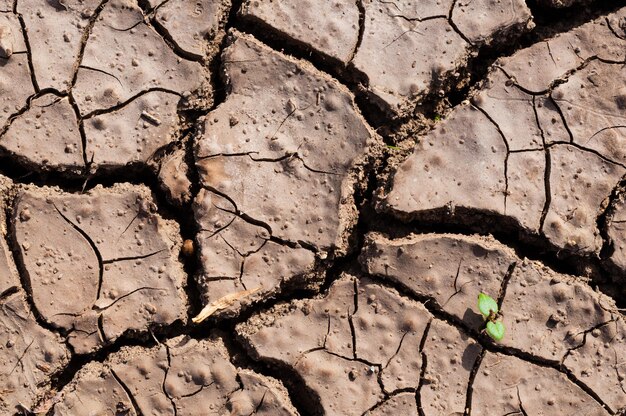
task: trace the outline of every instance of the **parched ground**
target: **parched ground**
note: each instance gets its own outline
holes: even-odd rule
[[[440,416],[626,415],[626,2],[602,0],[47,0],[0,0],[0,415],[152,416],[257,415],[391,415]],[[488,336],[476,302],[480,292],[496,299],[506,333],[498,343]]]

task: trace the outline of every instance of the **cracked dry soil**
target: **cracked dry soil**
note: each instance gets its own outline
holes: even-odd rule
[[[626,2],[597,0],[281,0],[0,0],[0,415],[420,415],[626,415],[626,103]],[[476,304],[480,291],[495,297],[502,312],[507,334],[498,344],[485,335]]]

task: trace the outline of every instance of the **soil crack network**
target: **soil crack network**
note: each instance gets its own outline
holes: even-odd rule
[[[197,0],[0,0],[0,414],[5,415],[342,415],[624,415],[626,411],[626,226],[626,3],[601,0],[335,0]],[[496,342],[476,304],[480,293],[494,298],[505,336]]]

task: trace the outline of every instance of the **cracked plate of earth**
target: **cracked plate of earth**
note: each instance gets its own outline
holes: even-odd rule
[[[0,415],[241,415],[477,415],[626,415],[626,49],[626,3],[601,0],[336,0],[328,3],[309,0],[0,0]],[[476,301],[481,292],[494,298],[505,334],[497,343],[489,335]]]

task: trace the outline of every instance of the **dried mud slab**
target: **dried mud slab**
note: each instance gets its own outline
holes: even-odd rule
[[[210,72],[204,62],[217,53],[218,46],[225,34],[224,28],[229,2],[204,1],[200,2],[169,1],[146,13],[134,2],[125,0],[99,1],[53,1],[40,4],[31,0],[24,0],[17,3],[17,13],[0,11],[0,86],[3,92],[0,103],[0,151],[14,158],[31,170],[61,172],[73,176],[124,168],[149,167],[156,171],[168,145],[179,141],[181,131],[189,126],[179,118],[179,109],[207,108],[211,105]],[[28,52],[18,16],[22,19],[28,36]],[[35,72],[30,74],[29,63]]]
[[[179,95],[159,90],[145,93],[126,105],[113,111],[93,115],[79,120],[69,97],[53,93],[38,94],[29,98],[27,106],[9,123],[0,139],[0,151],[9,155],[34,171],[51,171],[64,173],[72,176],[86,174],[88,167],[93,174],[96,170],[109,171],[125,167],[130,168],[150,166],[155,171],[168,145],[178,140],[182,127],[178,113]],[[85,137],[84,147],[81,127]]]
[[[274,51],[249,36],[233,32],[223,55],[223,75],[228,84],[229,93],[225,102],[207,116],[195,152],[202,189],[196,200],[196,220],[201,230],[197,238],[201,252],[202,273],[199,280],[205,303],[213,303],[223,297],[245,290],[257,290],[256,294],[243,301],[268,297],[296,278],[300,279],[315,271],[316,260],[346,252],[350,233],[357,220],[353,194],[365,184],[363,170],[373,151],[381,145],[355,108],[352,95],[336,81],[314,69],[311,65]]]
[[[127,105],[117,110],[93,116],[85,120],[84,125],[86,140],[86,147],[85,154],[88,161],[101,169],[108,170],[129,165],[140,166],[154,164],[158,152],[171,143],[177,140],[181,127],[179,122],[178,107],[180,96],[169,92],[151,91],[140,96]]]
[[[245,0],[239,12],[241,17],[257,24],[266,25],[277,31],[283,36],[298,42],[324,55],[346,64],[351,60],[359,42],[359,24],[360,14],[359,9],[354,1],[345,0],[319,3],[313,0],[296,1],[296,0],[276,2],[264,0]]]
[[[5,66],[7,62],[14,54],[25,54],[27,50],[19,20],[17,16],[10,11],[0,10],[0,58],[2,61]]]
[[[0,174],[0,298],[9,291],[20,287],[20,279],[9,248],[6,215],[7,204],[6,197],[10,195],[13,185],[9,179]]]
[[[199,63],[180,59],[155,30],[144,22],[144,16],[141,9],[135,4],[121,0],[109,1],[100,14],[91,31],[77,75],[76,84],[73,89],[73,95],[83,116],[97,110],[105,110],[126,102],[143,93],[153,90],[167,91],[177,94],[189,93],[199,89],[208,75],[206,71]]]
[[[83,35],[89,27],[90,20],[101,2],[100,0],[83,0],[51,1],[43,2],[36,0],[18,0],[16,4],[18,13],[22,16],[28,32],[28,36],[36,82],[40,89],[52,88],[60,92],[69,90],[71,86],[81,52]]]
[[[315,254],[311,250],[300,247],[294,247],[270,240],[270,231],[265,227],[253,224],[237,216],[233,211],[229,212],[225,211],[218,205],[223,199],[202,189],[195,200],[195,213],[197,221],[201,227],[201,231],[197,238],[200,246],[200,260],[202,267],[202,273],[198,282],[205,304],[212,304],[227,296],[236,294],[246,290],[256,290],[256,297],[263,295],[268,296],[271,292],[279,290],[281,284],[290,280],[299,280],[312,272],[315,264]],[[253,299],[247,295],[229,309],[232,314],[242,303],[246,304]]]
[[[191,202],[192,196],[191,188],[192,184],[189,178],[189,167],[186,161],[186,153],[184,148],[178,149],[163,158],[160,162],[158,176],[162,189],[166,192],[168,200],[178,206],[182,206]]]
[[[29,68],[27,51],[20,23],[16,15],[11,12],[0,11],[0,87],[2,91],[0,98],[0,130],[0,144],[2,140],[2,136],[11,117],[19,113],[26,104],[28,97],[35,93],[34,87],[31,80],[31,74]]]
[[[177,224],[158,215],[150,191],[142,186],[120,184],[109,188],[97,187],[85,194],[68,194],[53,188],[26,187],[18,194],[13,221],[17,248],[29,290],[38,313],[49,323],[63,330],[76,353],[88,353],[114,341],[127,332],[144,332],[152,327],[186,320],[186,296],[183,290],[186,278],[177,254],[182,243]]]
[[[588,395],[579,387],[574,384],[564,375],[553,369],[538,366],[510,356],[487,352],[481,362],[473,384],[471,415],[512,414],[525,414],[529,415],[548,414],[587,415],[606,415],[611,414]]]
[[[518,259],[509,249],[490,238],[436,234],[414,235],[402,239],[390,240],[378,234],[368,234],[360,262],[367,273],[399,284],[420,298],[426,298],[429,305],[448,314],[465,329],[475,334],[484,327],[483,318],[476,312],[478,293],[483,292],[500,299],[506,333],[500,344],[516,354],[530,356],[552,368],[565,368],[591,389],[613,413],[626,406],[623,381],[624,363],[626,356],[626,327],[622,316],[611,299],[591,289],[587,282],[579,278],[555,273],[539,263]]]
[[[179,118],[178,107],[206,108],[210,103],[209,70],[200,63],[178,56],[176,46],[169,47],[173,37],[185,44],[198,43],[191,49],[215,49],[223,33],[224,6],[213,2],[199,6],[194,3],[172,1],[159,8],[159,16],[145,15],[136,3],[121,0],[113,0],[98,8],[96,15],[92,15],[87,4],[58,4],[60,18],[74,19],[78,16],[90,24],[79,22],[53,28],[39,27],[37,20],[32,23],[42,38],[51,37],[48,54],[55,54],[59,51],[69,55],[57,69],[70,62],[75,74],[69,90],[84,133],[85,149],[79,148],[73,163],[74,170],[80,173],[87,165],[91,171],[117,169],[128,166],[139,167],[148,165],[154,168],[167,145],[179,140],[179,133],[184,127]],[[26,131],[19,126],[14,129],[17,138],[13,147],[20,149],[31,145],[22,138]],[[81,44],[79,63],[68,47],[59,42],[73,43]],[[79,131],[75,116],[63,120],[75,131]],[[210,29],[200,24],[199,19],[213,18]],[[48,108],[51,117],[62,118],[66,114]],[[55,155],[64,156],[62,143],[55,147]],[[32,152],[24,151],[16,155],[32,159]],[[81,29],[77,36],[67,32],[66,28]],[[37,7],[28,7],[34,16],[39,13]],[[41,60],[50,62],[50,56],[42,56]],[[42,22],[50,22],[46,15]],[[46,4],[54,10],[53,4]],[[54,135],[64,131],[60,129]]]
[[[603,325],[599,325],[594,329],[583,334],[583,344],[578,348],[571,350],[563,362],[568,369],[586,385],[599,394],[610,410],[617,413],[621,409],[622,413],[626,403],[626,325],[622,316],[621,318]],[[593,361],[588,360],[590,356],[595,357]]]
[[[506,42],[533,27],[530,11],[522,0],[502,2],[487,0],[475,2],[435,1],[405,3],[371,0],[357,2],[346,0],[320,5],[313,1],[283,1],[249,0],[244,2],[239,14],[249,22],[274,31],[280,35],[354,70],[362,77],[370,99],[383,109],[397,115],[410,113],[416,105],[428,95],[443,95],[458,82],[463,83],[468,62],[482,45]]]
[[[503,282],[518,259],[510,248],[500,245],[491,238],[438,234],[416,235],[401,239],[391,240],[379,234],[373,233],[367,235],[365,245],[360,258],[361,264],[367,273],[399,283],[415,294],[429,297],[437,306],[464,323],[473,330],[480,330],[484,325],[483,318],[475,310],[475,303],[481,291],[495,297],[500,293]]]
[[[59,336],[41,327],[37,322],[26,301],[25,295],[21,290],[6,297],[0,297],[0,413],[5,414],[14,414],[20,406],[27,409],[32,409],[39,398],[45,394],[50,386],[51,378],[62,369],[69,361],[69,353]]]
[[[502,304],[502,310],[507,311],[506,318],[510,322],[511,329],[503,343],[548,360],[562,362],[570,351],[577,348],[585,342],[584,334],[598,327],[621,319],[612,302],[606,297],[592,290],[586,282],[569,276],[556,274],[538,263],[523,261],[518,264],[511,276],[506,289],[506,295]]]
[[[0,148],[22,162],[32,170],[43,170],[68,171],[78,174],[84,169],[83,146],[76,116],[68,98],[59,96],[55,94],[43,94],[43,95],[30,99],[26,111],[18,117],[14,119],[0,140]]]
[[[500,60],[471,101],[459,105],[435,129],[419,139],[415,152],[397,168],[387,190],[381,190],[382,201],[379,207],[404,220],[419,219],[436,222],[446,215],[460,222],[472,222],[475,213],[497,218],[504,224],[516,224],[526,235],[540,236],[555,249],[583,255],[598,255],[604,243],[596,222],[605,211],[608,199],[626,172],[623,103],[621,92],[626,76],[624,66],[626,41],[614,30],[624,30],[619,26],[610,24],[626,17],[626,8],[533,46]]]
[[[418,412],[416,404],[415,394],[411,392],[407,393],[400,393],[391,397],[380,404],[380,405],[373,409],[363,414],[366,416],[391,416],[395,415],[418,416]]]
[[[467,392],[470,385],[471,373],[483,349],[479,344],[455,327],[439,320],[434,320],[430,326],[421,353],[425,362],[423,376],[418,394],[423,416],[464,414],[466,406]]]
[[[127,414],[132,415],[149,414],[185,416],[215,414],[246,415],[254,414],[267,415],[294,416],[298,414],[291,404],[286,391],[280,382],[245,369],[239,369],[231,364],[229,355],[222,340],[217,337],[199,341],[183,337],[177,337],[150,349],[141,347],[125,347],[113,354],[103,363],[92,362],[80,370],[69,385],[64,388],[61,401],[55,405],[53,415]]]
[[[231,0],[203,0],[194,2],[183,0],[170,0],[159,4],[155,10],[155,24],[161,27],[179,50],[192,59],[210,59],[218,53],[219,45],[225,34],[224,27],[231,5]]]
[[[424,306],[370,280],[345,276],[331,285],[327,295],[316,299],[294,301],[288,304],[280,304],[265,312],[259,313],[237,327],[237,332],[252,356],[256,359],[287,366],[296,372],[327,414],[358,415],[365,414],[386,414],[399,406],[410,409],[415,412],[416,403],[409,404],[398,396],[401,392],[412,392],[413,398],[423,382],[420,374],[427,374],[429,387],[422,386],[422,395],[429,407],[454,408],[459,403],[453,403],[458,389],[466,391],[473,362],[480,350],[473,347],[474,343],[455,329],[435,320]],[[439,350],[443,341],[448,348],[431,357],[427,354]],[[469,368],[464,373],[453,366],[462,364]],[[447,393],[450,403],[442,403],[439,398]],[[465,402],[461,397],[461,412]],[[449,375],[449,381],[440,379]],[[432,335],[428,328],[434,328]]]

